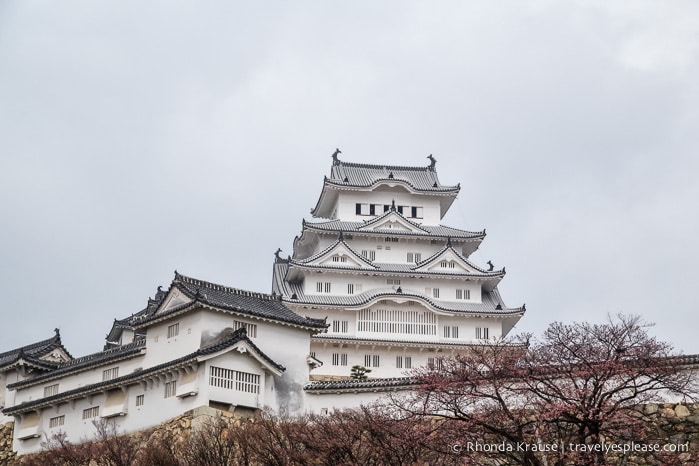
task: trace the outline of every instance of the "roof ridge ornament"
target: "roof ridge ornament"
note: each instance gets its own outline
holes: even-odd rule
[[[493,271],[494,267],[494,265],[491,260],[488,260],[487,263],[489,267],[488,272]]]
[[[281,258],[280,257],[280,252],[283,250],[280,248],[279,247],[275,253],[274,252],[275,258],[275,262],[279,262]]]
[[[333,165],[338,165],[340,162],[338,158],[338,155],[342,153],[340,149],[338,148],[337,147],[335,151],[332,155],[333,163]]]
[[[436,164],[436,160],[431,153],[427,158],[430,160],[430,164],[428,168],[429,170],[434,171],[435,169]]]
[[[344,240],[344,235],[342,230],[339,231],[338,241],[343,242]]]
[[[396,211],[396,208],[395,199],[392,199],[391,210],[392,211]]]

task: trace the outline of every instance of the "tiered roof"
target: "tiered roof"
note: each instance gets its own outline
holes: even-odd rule
[[[337,197],[337,192],[344,190],[371,190],[379,185],[400,186],[411,192],[445,197],[442,203],[442,215],[446,212],[460,190],[460,185],[452,186],[445,186],[440,183],[435,168],[436,161],[430,156],[432,163],[426,167],[378,165],[343,162],[334,154],[330,177],[325,177],[322,191],[315,208],[310,211],[314,217],[330,218],[333,204]]]
[[[279,286],[273,288],[275,293],[279,293],[286,297],[291,297],[284,291],[303,280],[303,271],[331,271],[341,273],[369,273],[373,275],[427,277],[476,280],[484,282],[483,292],[488,292],[494,289],[505,274],[505,269],[497,270],[485,270],[471,263],[454,248],[449,238],[444,247],[429,257],[416,264],[371,262],[364,258],[355,251],[345,242],[341,231],[338,239],[333,243],[323,250],[305,259],[289,259],[282,261],[287,267],[275,269],[275,280],[282,278],[284,282],[290,282],[289,286]],[[455,258],[463,264],[467,272],[460,272],[436,270],[429,270],[427,267],[447,256]],[[317,263],[325,256],[330,256],[340,249],[349,253],[358,265],[353,265],[345,263]],[[283,277],[276,277],[276,272],[281,273],[283,269]],[[300,293],[295,292],[298,298]],[[314,300],[315,296],[309,297]]]
[[[41,369],[49,370],[54,369],[59,366],[60,362],[42,359],[58,348],[69,358],[73,358],[63,345],[62,343],[59,329],[55,329],[55,335],[51,338],[5,352],[0,353],[0,371],[8,369],[21,362],[35,367]]]
[[[345,309],[361,309],[379,300],[399,297],[403,299],[410,299],[424,303],[429,308],[442,312],[483,316],[511,316],[522,315],[527,309],[523,306],[509,309],[504,303],[497,288],[482,293],[481,302],[473,302],[469,301],[457,302],[437,300],[415,290],[401,289],[400,293],[395,287],[375,288],[352,295],[336,295],[316,294],[308,295],[304,293],[303,283],[299,281],[290,282],[286,280],[290,264],[288,260],[279,260],[274,264],[273,277],[273,292],[283,296],[283,301],[287,303],[314,306],[341,307]]]
[[[434,226],[419,224],[408,219],[397,211],[390,210],[372,219],[364,222],[355,221],[342,221],[337,219],[321,222],[307,222],[303,219],[301,236],[296,237],[294,241],[294,258],[303,254],[304,245],[312,241],[311,236],[320,234],[329,235],[343,233],[359,236],[374,237],[380,237],[388,235],[397,237],[414,238],[445,241],[449,239],[460,246],[464,255],[468,256],[476,250],[486,235],[485,230],[475,232],[463,230],[442,225]],[[392,216],[396,217],[407,224],[413,226],[411,230],[371,228]]]

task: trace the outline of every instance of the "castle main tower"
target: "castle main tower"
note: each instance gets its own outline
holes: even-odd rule
[[[320,197],[311,212],[314,222],[302,221],[302,233],[293,240],[293,255],[286,259],[276,255],[273,277],[273,292],[282,296],[284,303],[300,315],[316,318],[327,318],[330,325],[327,332],[312,337],[311,356],[319,361],[312,375],[322,378],[348,377],[352,366],[359,365],[371,369],[370,377],[399,377],[412,367],[440,364],[440,357],[467,351],[470,345],[505,336],[525,312],[525,307],[507,308],[496,288],[506,271],[472,263],[469,258],[485,238],[485,231],[468,231],[441,225],[441,221],[460,191],[460,185],[450,186],[441,184],[437,175],[435,159],[430,155],[429,166],[415,167],[347,163],[340,160],[335,152],[329,177],[325,177]]]

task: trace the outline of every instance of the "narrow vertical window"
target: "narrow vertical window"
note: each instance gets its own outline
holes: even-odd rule
[[[165,389],[164,398],[168,398],[174,396],[176,392],[176,382],[174,379],[173,381],[167,382],[165,384]]]
[[[178,335],[179,333],[179,323],[174,323],[176,324],[169,325],[167,331],[167,338],[172,338]]]

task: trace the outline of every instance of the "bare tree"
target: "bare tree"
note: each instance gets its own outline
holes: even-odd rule
[[[669,395],[686,398],[697,392],[693,373],[680,366],[678,358],[672,357],[672,347],[648,335],[646,326],[638,317],[618,316],[601,325],[585,323],[551,324],[539,341],[526,334],[506,341],[483,344],[464,355],[442,361],[440,370],[426,368],[414,370],[412,374],[421,385],[411,395],[393,399],[392,407],[409,419],[443,419],[444,438],[452,442],[452,449],[474,464],[569,465],[631,464],[627,453],[604,451],[604,445],[652,442],[658,440],[638,409],[639,404],[663,400]],[[675,464],[677,457],[663,456],[662,452],[649,452],[644,458],[645,464]]]
[[[140,446],[135,437],[127,435],[120,435],[116,426],[116,423],[108,419],[100,419],[92,422],[96,430],[94,447],[97,449],[95,453],[97,462],[101,465],[108,466],[130,466],[134,464],[138,455]]]

